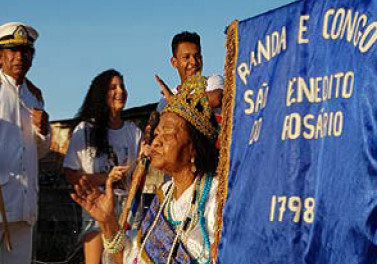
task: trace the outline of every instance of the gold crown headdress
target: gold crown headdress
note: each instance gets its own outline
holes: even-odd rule
[[[208,98],[205,92],[207,84],[207,79],[199,73],[192,76],[187,78],[187,79],[182,86],[179,93],[175,95],[170,98],[167,105],[161,113],[172,112],[177,114],[183,118],[191,124],[198,130],[203,134],[211,139],[214,139],[216,135],[216,130],[215,126],[211,122],[211,118],[213,114],[212,108],[209,105]]]

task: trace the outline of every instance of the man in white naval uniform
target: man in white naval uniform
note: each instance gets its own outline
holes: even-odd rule
[[[31,263],[32,249],[32,229],[37,217],[38,173],[38,157],[49,148],[50,141],[48,119],[47,113],[43,110],[44,104],[41,92],[25,77],[31,67],[34,54],[34,43],[38,36],[36,29],[19,22],[11,22],[0,26],[0,163],[0,185],[1,189],[0,206],[2,210],[0,225],[0,234],[3,239],[0,242],[0,263]],[[7,239],[9,233],[10,239]]]

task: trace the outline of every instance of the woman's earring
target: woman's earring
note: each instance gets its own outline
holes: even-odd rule
[[[195,158],[193,157],[192,156],[191,161],[192,165],[191,163],[191,169],[192,173],[194,173],[195,175],[197,168],[196,170],[195,162]]]

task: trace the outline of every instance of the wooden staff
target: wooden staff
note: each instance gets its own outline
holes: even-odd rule
[[[121,227],[125,230],[130,229],[134,220],[138,207],[140,203],[142,192],[144,185],[147,172],[148,172],[150,161],[147,157],[142,157],[137,166],[132,176],[131,186],[129,190],[126,202],[123,208],[123,210],[118,222]],[[145,144],[151,144],[153,137],[153,132],[158,123],[159,119],[159,114],[155,111],[153,111],[150,116],[144,133],[145,137]]]
[[[10,239],[9,225],[8,224],[6,213],[5,206],[2,189],[0,184],[0,209],[3,222],[4,228],[3,238],[5,242],[7,251],[10,252],[12,251],[12,247]]]

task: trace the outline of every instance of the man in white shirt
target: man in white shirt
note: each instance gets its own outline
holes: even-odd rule
[[[34,54],[34,43],[38,36],[37,30],[20,22],[11,22],[0,26],[0,150],[0,209],[1,213],[0,224],[0,236],[5,239],[0,240],[0,263],[31,263],[32,247],[32,229],[37,217],[38,173],[38,158],[49,149],[50,139],[47,113],[43,110],[44,104],[41,91],[26,79],[26,75],[31,67]]]
[[[203,65],[203,61],[201,51],[200,37],[197,33],[184,31],[174,36],[172,42],[172,56],[170,60],[173,67],[177,69],[181,82],[172,92],[165,83],[160,79],[158,75],[154,77],[161,87],[165,98],[161,99],[157,107],[157,111],[159,112],[166,106],[166,100],[169,96],[178,92],[181,86],[186,80],[189,77],[197,73],[202,71]],[[222,75],[210,75],[207,80],[206,94],[208,98],[211,107],[218,110],[221,107],[222,95],[224,85],[224,81]]]

